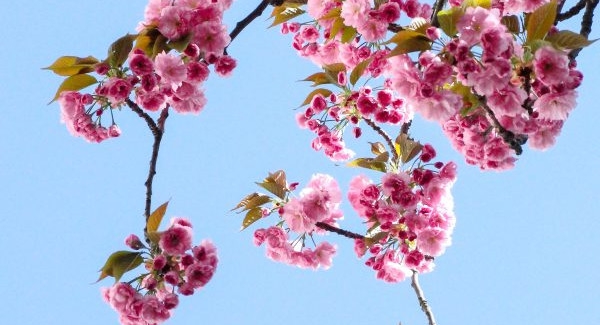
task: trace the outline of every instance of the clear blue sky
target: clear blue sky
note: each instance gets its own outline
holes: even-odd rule
[[[143,225],[144,185],[152,140],[144,123],[127,109],[116,115],[123,132],[122,137],[97,145],[70,136],[59,120],[59,106],[47,104],[62,79],[41,69],[63,54],[103,57],[110,42],[135,28],[147,1],[67,1],[5,2],[0,23],[4,46],[0,56],[2,115],[0,122],[0,245],[4,253],[0,268],[0,312],[3,324],[118,324],[117,315],[101,300],[99,288],[111,284],[109,280],[94,285],[98,270],[110,252],[124,248],[123,240],[130,232],[141,234]],[[263,249],[251,245],[252,231],[238,232],[241,216],[228,212],[242,196],[257,189],[252,185],[270,171],[286,169],[289,179],[306,183],[312,173],[323,172],[335,175],[345,189],[352,175],[362,171],[336,166],[310,148],[311,133],[296,128],[293,111],[311,89],[298,81],[317,70],[291,50],[289,37],[280,35],[276,29],[268,29],[265,15],[243,32],[229,50],[238,60],[238,68],[230,79],[212,78],[205,88],[209,102],[201,116],[170,116],[160,156],[154,194],[155,205],[171,199],[168,216],[188,216],[195,224],[195,241],[210,237],[219,247],[221,263],[213,281],[200,293],[182,300],[169,324],[398,324],[411,325],[427,323],[408,282],[389,286],[375,279],[372,271],[353,255],[351,242],[331,236],[340,250],[331,270],[314,272],[280,265],[265,258]],[[437,270],[421,277],[421,284],[440,324],[600,324],[600,296],[598,220],[600,207],[600,147],[597,143],[599,65],[600,45],[594,44],[580,55],[579,65],[585,76],[577,107],[554,148],[544,153],[527,150],[513,170],[503,173],[485,173],[465,164],[434,124],[419,122],[413,129],[413,136],[436,145],[441,158],[459,163],[459,178],[454,191],[457,221],[452,245],[437,262]],[[243,0],[235,3],[227,18],[231,27],[259,2]],[[362,227],[347,205],[344,226],[360,232]],[[600,25],[596,25],[591,38],[599,38]]]

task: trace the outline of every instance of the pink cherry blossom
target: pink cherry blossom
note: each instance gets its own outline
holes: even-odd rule
[[[191,249],[192,245],[192,237],[190,228],[177,225],[173,225],[160,235],[159,246],[166,254],[179,256],[185,254],[185,250]]]
[[[175,88],[181,85],[186,78],[186,68],[184,64],[180,58],[170,55],[164,52],[161,52],[156,56],[155,61],[155,66],[156,72],[161,78],[161,82],[171,86],[171,87]]]

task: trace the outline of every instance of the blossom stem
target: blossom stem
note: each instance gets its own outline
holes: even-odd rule
[[[420,286],[418,279],[418,272],[413,270],[411,286],[414,290],[422,310],[425,314],[427,318],[430,325],[437,325],[431,308],[428,303]]]
[[[435,27],[439,27],[439,22],[437,16],[438,12],[442,10],[446,3],[446,0],[436,0],[433,6],[433,9],[431,19],[431,25]]]
[[[149,128],[153,135],[154,140],[152,150],[148,175],[145,183],[146,191],[145,205],[144,214],[146,222],[144,228],[144,233],[146,241],[150,244],[150,241],[148,237],[146,225],[150,215],[152,199],[152,189],[153,179],[156,173],[156,166],[162,138],[164,131],[164,125],[168,115],[168,106],[162,110],[158,119],[156,122],[134,102],[126,98],[126,102],[130,109],[136,113],[145,120]]]
[[[316,226],[324,230],[326,230],[337,234],[351,239],[364,239],[364,236],[361,235],[353,232],[342,229],[336,227],[323,222],[318,222],[317,221]]]
[[[395,147],[394,143],[389,135],[380,127],[374,122],[372,120],[363,117],[363,119],[367,125],[368,125],[375,131],[384,138],[390,149],[392,153],[393,161],[394,163],[398,162],[398,154]]]
[[[516,155],[522,154],[522,146],[525,142],[526,138],[522,138],[522,136],[516,135],[512,132],[504,128],[500,123],[494,113],[488,105],[484,96],[477,96],[480,102],[481,106],[486,113],[494,127],[498,133],[503,139],[506,144],[507,144],[515,151]]]

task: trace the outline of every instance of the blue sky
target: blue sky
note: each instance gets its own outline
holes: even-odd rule
[[[4,33],[4,50],[0,52],[2,115],[0,122],[0,208],[0,243],[5,255],[0,265],[1,313],[5,324],[118,324],[117,315],[100,298],[99,288],[110,284],[109,279],[94,285],[98,270],[110,253],[123,248],[123,239],[130,233],[141,234],[143,226],[144,186],[152,140],[144,122],[125,109],[115,116],[123,132],[121,138],[94,145],[70,136],[59,120],[58,104],[46,105],[62,79],[42,69],[61,55],[104,57],[108,44],[128,32],[133,32],[147,2],[143,1],[66,1],[6,2],[0,26]],[[154,193],[154,206],[171,199],[167,216],[187,216],[195,224],[195,241],[210,237],[218,246],[221,262],[213,281],[198,294],[182,299],[169,324],[399,324],[426,324],[408,282],[392,285],[375,280],[373,272],[352,254],[352,242],[331,236],[340,250],[331,270],[314,272],[294,268],[267,260],[262,249],[251,245],[252,231],[238,232],[242,217],[229,211],[243,195],[258,189],[253,185],[271,171],[285,168],[289,179],[305,183],[314,172],[334,174],[344,189],[353,175],[362,171],[335,165],[310,148],[311,133],[296,128],[293,111],[311,89],[299,81],[317,70],[296,55],[290,47],[290,38],[271,28],[263,16],[242,33],[229,50],[239,63],[231,79],[212,78],[206,86],[208,105],[199,116],[170,115],[159,161]],[[555,147],[543,153],[527,150],[512,171],[487,174],[464,164],[435,124],[418,121],[412,130],[414,137],[435,145],[441,159],[459,163],[459,179],[454,188],[457,222],[452,245],[438,261],[435,272],[421,276],[421,284],[440,324],[599,324],[600,259],[595,251],[600,244],[597,232],[600,203],[600,148],[597,143],[598,44],[594,44],[580,54],[579,67],[585,73],[576,110],[572,113]],[[250,11],[258,1],[237,1],[227,16],[230,27]],[[343,226],[359,232],[363,228],[347,205]],[[377,139],[371,136],[354,143],[355,147]],[[600,38],[597,25],[590,38]]]

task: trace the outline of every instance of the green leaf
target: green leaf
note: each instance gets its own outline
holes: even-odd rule
[[[143,261],[143,258],[141,256],[141,252],[121,251],[117,251],[110,255],[103,267],[100,270],[101,274],[96,282],[100,281],[108,276],[111,276],[115,278],[115,283],[119,281],[123,274],[130,270],[134,269],[140,265]]]
[[[582,48],[588,46],[596,41],[594,40],[591,41],[582,35],[568,30],[563,30],[548,36],[544,39],[557,47],[563,49],[575,49]]]
[[[329,39],[333,39],[344,27],[343,19],[340,17],[336,17],[332,23],[329,35]]]
[[[53,102],[57,99],[63,91],[77,91],[89,86],[98,82],[94,77],[87,74],[77,74],[67,78],[62,82],[57,91],[53,99],[49,104]]]
[[[407,27],[407,29],[418,32],[418,33],[425,34],[427,30],[431,25],[428,20],[425,19],[421,17],[415,17]]]
[[[387,43],[396,43],[397,45],[388,55],[388,57],[392,57],[398,55],[404,54],[417,51],[423,51],[427,50],[431,48],[431,40],[425,35],[421,33],[415,31],[409,30],[402,30],[394,35]]]
[[[312,100],[315,95],[320,94],[326,97],[330,96],[332,93],[332,91],[324,88],[317,88],[308,94],[304,101],[300,106],[301,107],[309,104]]]
[[[349,82],[353,85],[357,84],[356,83],[364,73],[365,70],[371,62],[373,60],[370,58],[368,59],[360,62],[355,66],[350,75]]]
[[[246,211],[254,208],[259,207],[271,201],[271,197],[267,195],[259,195],[257,196],[245,201],[245,203],[244,207],[240,212]]]
[[[389,232],[379,232],[374,235],[370,237],[365,237],[364,240],[366,247],[368,248],[380,242],[381,240],[386,238],[389,234]]]
[[[242,224],[240,231],[244,230],[245,229],[258,220],[262,219],[262,210],[260,207],[256,207],[251,209],[247,212]]]
[[[189,33],[185,36],[180,38],[180,39],[172,41],[168,41],[166,45],[171,49],[178,50],[176,51],[183,52],[187,48],[190,43],[192,39],[192,33]]]
[[[52,70],[56,74],[63,76],[69,76],[86,73],[94,71],[93,66],[99,62],[99,60],[91,56],[83,58],[74,56],[62,56],[56,60],[53,64],[43,69]]]
[[[155,27],[151,28],[146,28],[136,37],[135,44],[134,48],[143,50],[147,56],[151,58],[155,57],[154,51],[154,47],[156,43],[157,37],[162,36],[160,33]]]
[[[330,19],[340,17],[341,13],[341,7],[339,6],[337,7],[335,7],[330,10],[324,15],[321,17],[317,19],[319,20]]]
[[[155,231],[151,231],[153,232],[147,232],[146,236],[152,243],[157,244],[159,243],[160,237],[163,232]]]
[[[354,27],[350,26],[345,26],[342,33],[341,42],[344,43],[348,43],[352,41],[355,37],[357,33],[357,31]]]
[[[357,158],[347,163],[348,168],[349,167],[360,167],[378,171],[382,172],[386,172],[387,171],[387,167],[385,162],[379,161],[374,160],[376,159],[370,158]]]
[[[154,210],[149,217],[147,222],[146,227],[147,232],[153,232],[157,231],[164,216],[166,212],[169,202],[167,201]]]
[[[254,199],[256,197],[260,196],[260,194],[256,192],[249,194],[245,197],[233,208],[229,211],[233,211],[246,206],[250,200]]]
[[[268,27],[272,27],[282,23],[288,21],[305,13],[305,11],[294,4],[287,4],[285,3],[282,5],[274,8],[273,12],[271,17],[274,17],[274,22]]]
[[[439,24],[441,29],[443,30],[445,34],[452,37],[452,36],[456,35],[458,31],[456,27],[457,23],[464,14],[465,9],[461,7],[452,7],[452,8],[444,10],[439,11],[437,15]]]
[[[521,23],[519,19],[516,15],[512,15],[510,16],[506,16],[502,17],[501,22],[504,26],[505,25],[509,32],[513,34],[519,34],[522,32],[521,29]]]
[[[153,44],[151,57],[153,58],[157,56],[160,53],[164,52],[168,52],[169,49],[167,45],[168,39],[161,34],[158,34]]]
[[[313,87],[324,84],[332,84],[337,83],[330,79],[332,78],[325,72],[318,72],[313,74],[302,80],[300,81],[308,81],[313,82],[312,87]]]
[[[463,2],[462,6],[465,7],[480,7],[484,8],[489,9],[491,8],[492,2],[491,0],[467,0]]]
[[[418,142],[411,139],[405,134],[400,134],[395,141],[398,145],[400,149],[401,159],[401,163],[406,163],[410,161],[418,155],[422,149],[422,145]]]
[[[557,11],[557,0],[552,0],[552,1],[543,5],[527,16],[526,28],[527,36],[526,45],[536,40],[540,40],[544,38],[553,25],[556,17]]]
[[[287,192],[288,192],[285,173],[282,169],[273,173],[269,173],[268,177],[267,177],[260,183],[255,183],[275,195],[281,199],[284,199]]]
[[[126,60],[129,54],[133,48],[133,43],[137,36],[128,34],[114,41],[110,46],[108,50],[107,62],[109,63],[111,67],[121,67]]]

